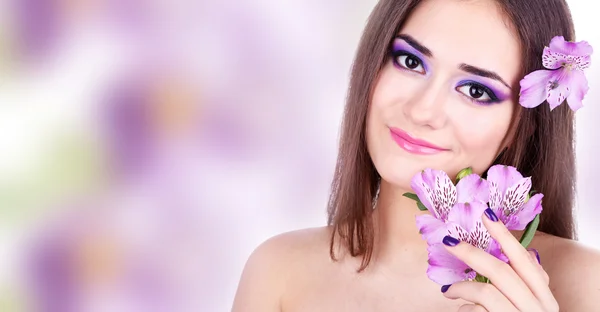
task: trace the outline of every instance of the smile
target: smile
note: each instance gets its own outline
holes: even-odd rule
[[[437,146],[429,142],[415,138],[411,136],[407,133],[400,129],[396,128],[390,128],[390,132],[393,140],[403,149],[410,153],[414,154],[423,155],[431,155],[443,152],[449,150],[444,148]]]

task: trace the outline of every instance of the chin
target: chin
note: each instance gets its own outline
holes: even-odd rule
[[[414,175],[426,168],[431,167],[419,162],[415,162],[414,160],[404,159],[396,159],[388,158],[379,162],[375,162],[375,166],[382,179],[396,188],[408,191],[412,189],[410,185]]]
[[[412,192],[412,188],[411,188],[410,184],[412,177],[411,177],[404,175],[392,175],[387,177],[382,175],[382,183],[385,183],[391,186],[393,189],[400,190],[404,193],[405,192]]]

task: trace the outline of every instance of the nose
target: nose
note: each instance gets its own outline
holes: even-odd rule
[[[446,101],[448,94],[444,85],[433,80],[432,82],[425,85],[409,99],[408,103],[404,107],[404,113],[407,119],[411,121],[418,126],[425,126],[434,129],[442,128],[447,123],[446,105]]]

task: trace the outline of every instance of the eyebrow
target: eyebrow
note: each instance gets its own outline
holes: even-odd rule
[[[471,74],[499,81],[508,88],[512,89],[497,73],[470,65],[464,63],[459,66],[461,70]],[[405,34],[399,34],[396,38],[404,40],[408,44],[415,49],[428,57],[433,57],[433,53],[426,47],[417,41],[416,39],[409,35]]]
[[[462,63],[459,67],[462,70],[468,73],[496,80],[500,82],[506,86],[507,88],[512,89],[497,73],[480,68],[470,65]]]
[[[405,34],[399,34],[396,38],[402,39],[412,47],[421,53],[429,57],[433,57],[433,53],[427,48],[418,42],[417,40],[410,36]]]

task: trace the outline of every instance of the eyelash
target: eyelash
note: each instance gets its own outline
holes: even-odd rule
[[[413,54],[405,51],[399,50],[395,51],[392,51],[392,57],[394,64],[404,70],[406,70],[420,74],[425,74],[425,65],[424,67],[423,62],[420,58]],[[412,58],[418,61],[418,65],[416,66],[420,66],[423,67],[422,72],[420,71],[416,71],[413,69],[407,67],[398,60],[398,58],[403,56],[407,56],[406,57]]]
[[[500,102],[499,98],[496,95],[491,89],[477,82],[469,81],[470,82],[463,83],[456,87],[455,90],[461,93],[469,100],[477,104],[484,105],[488,105]],[[421,59],[415,55],[406,51],[400,50],[392,51],[392,58],[395,65],[403,70],[405,70],[416,73],[421,75],[425,74],[425,67]],[[459,90],[460,89],[467,86],[479,88],[490,98],[487,100],[479,100]],[[423,67],[422,72],[409,68],[397,59],[403,56],[409,57],[415,59],[418,63],[417,67],[419,66]]]
[[[479,83],[470,81],[470,82],[463,83],[456,87],[455,90],[461,93],[468,99],[477,104],[485,105],[489,105],[500,102],[500,100],[494,92],[489,88]],[[469,94],[468,95],[458,89],[469,86],[469,93],[471,89],[471,88],[475,87],[482,90],[489,98],[488,100],[479,100],[473,97]]]

